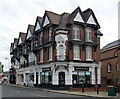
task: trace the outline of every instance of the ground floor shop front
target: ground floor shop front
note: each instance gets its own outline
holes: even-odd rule
[[[48,64],[40,65],[35,66],[26,68],[24,70],[23,77],[24,85],[26,86],[39,87],[56,88],[69,88],[70,86],[75,87],[80,87],[84,85],[86,87],[91,87],[96,85],[101,85],[101,81],[100,72],[101,64],[99,63],[80,63],[68,62],[70,63],[62,62],[58,62],[56,63],[52,63]]]

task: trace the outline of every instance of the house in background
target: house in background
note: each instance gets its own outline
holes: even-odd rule
[[[100,69],[101,71],[100,54],[100,38],[103,34],[99,31],[100,27],[100,26],[94,13],[92,9],[88,9],[82,12],[80,8],[78,7],[71,13],[67,13],[65,12],[61,14],[59,14],[49,11],[45,11],[45,13],[43,17],[37,17],[36,19],[35,26],[33,26],[29,25],[27,31],[24,44],[25,54],[24,52],[25,64],[27,63],[27,65],[22,65],[23,61],[20,61],[20,56],[22,53],[20,55],[19,49],[19,45],[15,46],[15,49],[13,46],[13,52],[12,50],[13,57],[13,61],[18,60],[20,67],[21,70],[23,70],[23,79],[24,85],[28,85],[30,86],[32,85],[42,87],[61,88],[69,88],[70,86],[75,87],[79,87],[83,86],[90,87],[97,85],[101,85],[101,74]],[[19,56],[14,56],[15,51],[17,51]],[[16,65],[16,61],[13,65],[14,66]],[[19,37],[18,42],[21,41]]]
[[[120,76],[119,78],[120,71],[120,67],[119,67],[120,65],[118,65],[118,50],[120,42],[120,40],[116,40],[116,41],[110,43],[105,46],[101,49],[101,61],[102,65],[101,70],[101,77],[102,83],[101,81],[102,86],[112,85],[117,87],[118,90],[120,87],[119,88],[120,82]]]

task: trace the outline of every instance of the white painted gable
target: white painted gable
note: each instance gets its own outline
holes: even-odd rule
[[[36,31],[40,29],[40,27],[38,20],[35,28],[35,32]]]
[[[29,29],[27,34],[27,38],[25,39],[29,39],[32,35],[30,29]]]
[[[20,45],[22,42],[21,36],[19,39],[18,45]]]
[[[92,24],[96,25],[96,23],[92,15],[91,14],[87,22],[88,24]]]
[[[13,48],[15,49],[15,42]]]
[[[44,19],[43,27],[49,24],[50,22],[47,16],[45,16],[45,21]]]
[[[73,20],[74,21],[80,22],[84,22],[84,21],[81,15],[80,16],[80,12],[78,12]]]

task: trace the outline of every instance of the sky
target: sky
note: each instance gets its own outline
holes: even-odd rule
[[[60,14],[66,12],[70,13],[74,10],[79,6],[83,12],[85,10],[88,8],[91,8],[94,12],[97,19],[101,27],[100,30],[103,34],[103,35],[101,38],[101,48],[107,44],[118,39],[118,0],[0,0],[0,17],[1,15],[0,22],[0,60],[4,66],[4,71],[8,71],[10,66],[10,45],[12,41],[13,43],[14,38],[18,38],[19,34],[19,32],[25,32],[26,34],[28,25],[29,24],[35,25],[36,17],[39,16],[43,17],[45,10],[51,11]]]

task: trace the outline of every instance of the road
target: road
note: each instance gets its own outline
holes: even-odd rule
[[[55,98],[53,97],[71,97],[71,99],[73,99],[73,97],[76,99],[99,99],[97,98],[83,96],[79,96],[66,94],[51,92],[45,91],[37,89],[27,88],[21,88],[13,86],[7,85],[2,85],[2,97],[49,97],[46,99],[50,99],[48,98],[53,99]]]

